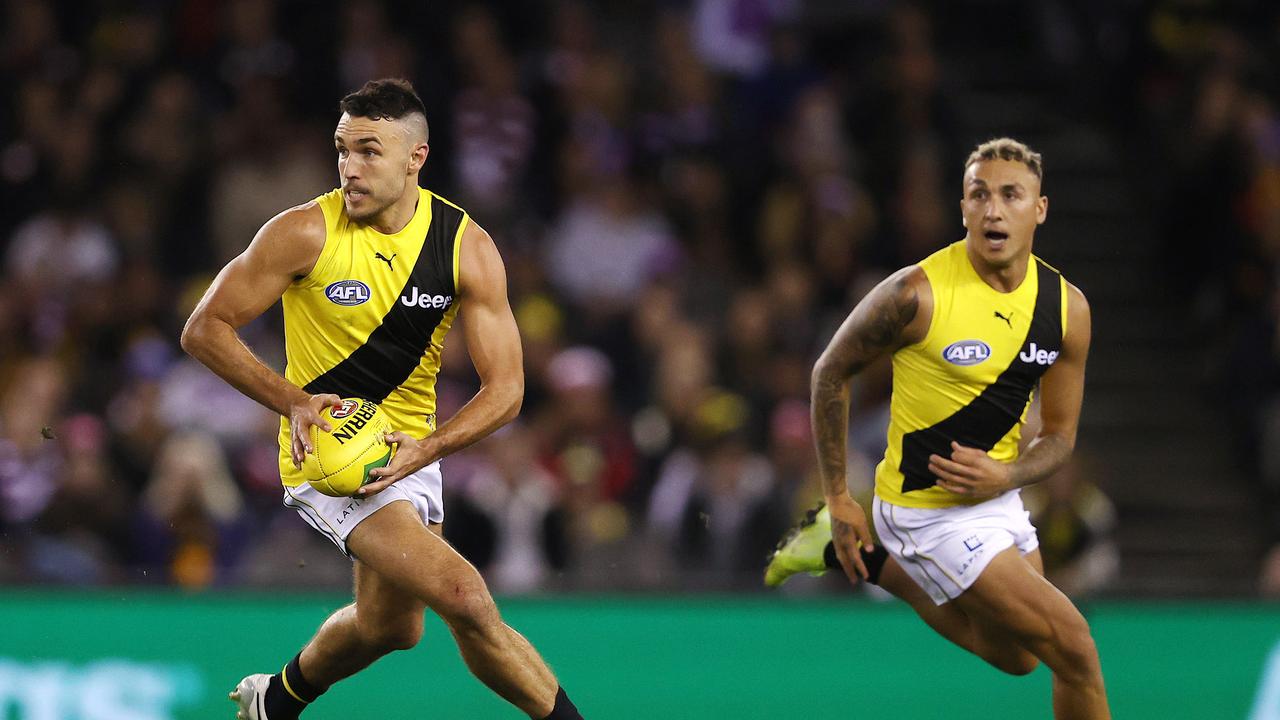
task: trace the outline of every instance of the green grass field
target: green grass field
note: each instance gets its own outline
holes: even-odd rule
[[[1049,675],[1043,668],[1023,679],[1004,676],[937,638],[903,606],[868,602],[691,596],[686,598],[564,598],[499,600],[508,622],[527,635],[549,660],[587,718],[840,718],[981,720],[1049,717]],[[15,592],[0,595],[5,622],[0,632],[0,720],[147,720],[234,717],[225,694],[245,672],[276,671],[345,598],[331,595],[197,595],[119,591],[90,594]],[[1107,603],[1087,608],[1102,655],[1115,717],[1130,719],[1249,718],[1268,654],[1280,641],[1280,605],[1199,603],[1135,604]],[[314,720],[520,717],[468,675],[443,625],[432,619],[420,647],[388,658],[327,694],[307,715]]]

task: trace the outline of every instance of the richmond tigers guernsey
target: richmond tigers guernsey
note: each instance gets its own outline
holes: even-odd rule
[[[996,460],[1009,463],[1017,458],[1022,426],[1038,380],[1060,354],[1067,321],[1066,282],[1060,273],[1033,255],[1025,279],[1016,290],[1002,294],[980,278],[966,254],[965,241],[956,242],[920,262],[932,289],[933,313],[927,335],[921,342],[901,349],[893,355],[893,384],[887,451],[876,470],[875,494],[888,503],[909,507],[934,508],[975,504],[983,500],[964,497],[935,486],[937,480],[928,469],[929,454],[951,457],[951,441],[985,450]]]
[[[458,312],[457,289],[459,241],[470,219],[463,210],[421,187],[413,219],[399,232],[387,235],[349,220],[340,188],[316,198],[326,221],[326,241],[312,272],[292,283],[283,294],[286,350],[286,378],[311,394],[332,393],[342,397],[359,397],[379,401],[393,428],[421,439],[435,430],[435,379],[439,370],[444,338]],[[279,465],[283,484],[293,488],[305,482],[292,463],[289,419],[281,418]]]

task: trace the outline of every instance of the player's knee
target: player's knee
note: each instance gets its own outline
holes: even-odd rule
[[[498,624],[499,616],[496,605],[483,583],[460,582],[455,584],[451,591],[450,596],[437,610],[455,631],[469,632],[484,631]]]
[[[1097,647],[1088,625],[1083,618],[1079,619],[1057,629],[1056,638],[1057,649],[1063,660],[1063,668],[1054,670],[1058,675],[1068,680],[1077,679],[1085,682],[1100,674],[1100,665]]]

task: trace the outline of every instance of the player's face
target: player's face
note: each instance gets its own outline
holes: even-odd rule
[[[334,138],[345,206],[349,217],[356,220],[371,219],[395,203],[404,193],[406,187],[411,181],[416,185],[417,166],[413,166],[414,144],[405,123],[386,119],[373,120],[344,113],[338,122]]]
[[[963,222],[968,232],[967,241],[971,250],[994,267],[1006,267],[1016,260],[1028,258],[1035,229],[1046,219],[1048,199],[1040,195],[1040,180],[1024,163],[1006,160],[986,160],[973,163],[966,170],[964,177],[964,195],[961,203]]]

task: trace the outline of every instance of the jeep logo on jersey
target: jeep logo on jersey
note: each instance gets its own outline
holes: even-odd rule
[[[409,295],[401,296],[400,300],[405,306],[438,309],[444,309],[450,306],[453,299],[451,295],[432,295],[420,292],[416,286],[411,288]]]
[[[346,306],[352,306],[361,304],[369,300],[370,294],[368,286],[362,282],[355,280],[341,280],[328,285],[325,290],[326,297],[335,304]]]
[[[348,399],[343,401],[339,408],[331,410],[330,414],[333,419],[341,419],[347,417],[359,407],[360,403],[355,400]]]
[[[1042,365],[1052,365],[1056,360],[1059,354],[1057,351],[1049,351],[1038,348],[1036,342],[1031,342],[1028,349],[1019,354],[1019,359],[1024,362]]]
[[[991,351],[989,346],[985,342],[978,340],[968,339],[955,342],[947,346],[942,353],[944,359],[950,363],[961,366],[971,366],[981,363],[990,357]]]

